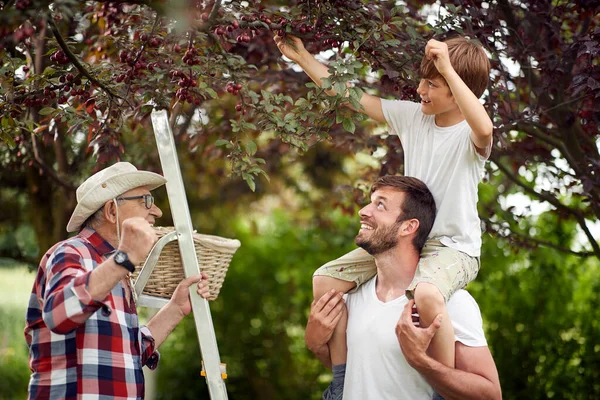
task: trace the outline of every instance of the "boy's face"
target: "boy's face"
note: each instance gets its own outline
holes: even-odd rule
[[[455,111],[458,107],[448,85],[442,77],[435,77],[437,78],[421,79],[417,91],[421,98],[422,112],[426,115],[439,115]]]

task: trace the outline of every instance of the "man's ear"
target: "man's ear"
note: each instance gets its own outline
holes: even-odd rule
[[[413,218],[402,222],[401,228],[401,232],[405,235],[410,235],[416,233],[420,225],[420,223],[418,219]]]
[[[105,220],[111,223],[116,223],[116,209],[114,201],[110,200],[105,203],[103,210],[103,215]]]

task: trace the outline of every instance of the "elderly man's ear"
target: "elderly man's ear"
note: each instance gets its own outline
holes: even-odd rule
[[[113,224],[116,223],[117,219],[116,208],[114,200],[110,200],[105,203],[103,210],[103,215],[105,220]]]

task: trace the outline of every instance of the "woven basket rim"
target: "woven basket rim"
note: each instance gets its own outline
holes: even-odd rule
[[[193,233],[194,242],[199,242],[210,247],[214,249],[218,249],[237,250],[241,246],[241,242],[237,239],[226,238],[221,236],[198,233],[198,232],[194,230]],[[166,234],[176,230],[173,226],[155,226],[154,229],[158,231],[162,231]]]

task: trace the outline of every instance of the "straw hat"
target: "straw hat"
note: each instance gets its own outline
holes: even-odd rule
[[[137,168],[128,162],[119,162],[98,172],[90,177],[79,186],[76,192],[77,205],[70,219],[66,228],[67,232],[74,232],[79,230],[82,224],[108,201],[117,197],[128,191],[136,188],[145,186],[150,190],[156,189],[166,183],[166,179],[162,176],[151,172],[137,170]]]

